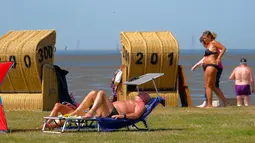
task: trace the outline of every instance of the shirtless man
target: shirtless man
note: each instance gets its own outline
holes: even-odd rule
[[[117,118],[132,119],[137,119],[141,116],[145,109],[145,105],[150,101],[150,95],[144,92],[140,92],[136,97],[135,100],[128,100],[112,102],[110,100],[104,91],[100,90],[99,92],[95,91],[91,91],[85,98],[77,109],[72,113],[69,115],[75,115],[82,116],[85,118],[89,118],[94,116],[99,117],[109,117],[117,119]],[[93,105],[90,110],[86,113],[83,111],[88,109],[92,105],[93,103]]]
[[[254,93],[254,81],[251,68],[247,66],[247,60],[244,58],[243,57],[240,61],[240,66],[236,67],[233,71],[229,78],[231,80],[235,80],[235,89],[237,100],[237,106],[241,106],[242,104],[242,98],[244,95],[244,105],[247,106],[249,105],[249,95],[251,95],[250,87],[250,83],[252,87],[252,93]]]

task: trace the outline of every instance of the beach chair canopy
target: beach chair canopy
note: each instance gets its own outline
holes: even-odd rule
[[[136,85],[137,87],[138,92],[139,92],[139,88],[138,86],[148,82],[151,81],[153,81],[154,87],[156,91],[157,96],[159,96],[158,91],[155,80],[157,78],[164,75],[164,73],[148,73],[141,76],[137,77],[135,77],[126,82],[124,83],[127,85]]]

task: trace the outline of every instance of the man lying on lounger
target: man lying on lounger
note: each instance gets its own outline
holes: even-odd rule
[[[96,116],[97,117],[109,117],[117,119],[119,118],[134,119],[138,119],[143,113],[145,109],[145,105],[150,101],[150,97],[148,93],[144,92],[138,92],[140,93],[136,96],[135,100],[127,100],[111,102],[110,100],[104,91],[100,90],[99,92],[95,91],[91,91],[84,99],[80,105],[75,110],[73,109],[69,111],[69,115],[73,116],[75,115],[79,116],[83,116],[83,118],[88,118]],[[52,120],[51,120],[47,123],[46,127],[52,128],[56,128],[59,125],[62,125],[64,123],[58,123],[58,125],[55,124],[51,124]],[[83,112],[88,109],[90,108],[90,109],[87,113]],[[40,130],[42,127],[44,126],[40,126]],[[65,109],[64,107],[63,110]]]
[[[119,118],[133,119],[137,119],[141,116],[145,109],[145,105],[150,101],[150,97],[148,93],[144,92],[140,92],[136,97],[135,100],[127,100],[112,102],[110,100],[104,91],[100,90],[99,92],[95,91],[91,91],[85,98],[80,105],[74,112],[70,113],[71,116],[75,115],[82,116],[84,117],[82,118],[90,118],[95,116],[98,117],[111,117],[116,119]],[[90,110],[86,113],[83,111],[89,108],[92,104],[94,104],[93,105]]]

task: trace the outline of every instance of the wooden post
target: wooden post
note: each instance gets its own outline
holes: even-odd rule
[[[182,106],[183,107],[192,107],[192,102],[190,94],[186,80],[186,79],[183,68],[181,65],[178,65],[178,88],[179,86],[178,90]]]

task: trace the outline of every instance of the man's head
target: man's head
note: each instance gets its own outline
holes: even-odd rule
[[[139,101],[141,101],[145,103],[146,105],[150,100],[151,99],[148,93],[146,92],[139,92],[137,96],[136,95],[136,100]]]
[[[245,58],[241,58],[240,63],[242,65],[247,65],[247,60]]]

